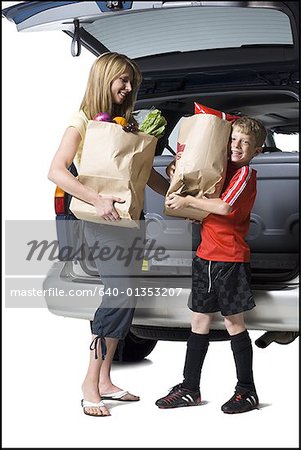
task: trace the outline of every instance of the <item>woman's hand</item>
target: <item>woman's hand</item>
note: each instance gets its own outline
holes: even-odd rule
[[[176,167],[176,161],[180,159],[182,155],[182,152],[178,152],[175,159],[166,167],[166,173],[171,180],[174,175]]]
[[[96,210],[97,216],[101,217],[106,220],[111,221],[117,221],[121,220],[119,215],[114,206],[115,201],[116,202],[120,203],[124,203],[124,200],[118,197],[108,196],[99,196],[99,197],[94,204]]]
[[[176,209],[175,210],[184,208],[188,206],[187,198],[179,195],[175,193],[172,193],[167,197],[165,201],[165,205],[172,209]]]
[[[175,170],[175,160],[173,160],[166,168],[166,173],[170,179],[173,177]]]

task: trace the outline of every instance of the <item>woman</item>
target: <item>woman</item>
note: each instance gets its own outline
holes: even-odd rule
[[[119,214],[113,205],[117,202],[123,202],[122,198],[111,196],[103,196],[82,184],[67,169],[74,160],[79,163],[87,124],[98,112],[106,112],[113,116],[122,116],[129,122],[134,121],[132,114],[138,90],[142,80],[141,73],[136,63],[127,56],[112,52],[108,52],[97,58],[91,68],[85,93],[78,112],[74,116],[64,133],[59,147],[54,157],[47,177],[66,192],[94,206],[98,216],[108,221],[114,222],[120,220]],[[126,265],[124,260],[116,256],[102,261],[98,258],[95,262],[104,284],[104,293],[110,288],[118,287],[118,298],[106,294],[102,295],[102,302],[95,314],[92,325],[92,340],[90,348],[90,358],[87,373],[82,386],[83,397],[82,404],[84,414],[101,417],[111,415],[101,399],[113,399],[121,401],[138,401],[139,397],[131,394],[112,383],[110,374],[112,361],[119,340],[124,338],[129,330],[135,308],[135,300],[126,295],[133,286],[133,280],[132,275],[141,269],[141,261],[133,259],[130,265]],[[138,237],[139,242],[143,242],[142,227],[140,231],[129,229],[120,231],[119,227],[103,225],[90,222],[84,222],[84,228],[86,240],[91,247],[96,243],[101,246],[125,248]],[[168,188],[168,181],[153,169],[147,184],[159,194],[165,195]]]

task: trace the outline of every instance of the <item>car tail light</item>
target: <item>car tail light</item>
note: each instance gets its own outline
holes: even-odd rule
[[[65,193],[61,188],[57,187],[56,186],[55,195],[55,212],[58,216],[59,215],[65,214]]]

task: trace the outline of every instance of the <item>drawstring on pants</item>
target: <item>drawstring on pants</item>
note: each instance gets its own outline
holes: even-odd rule
[[[102,355],[102,360],[106,359],[105,358],[107,349],[106,346],[105,338],[101,336],[96,336],[92,341],[90,345],[90,350],[93,351],[94,349],[95,353],[95,359],[98,359],[98,354],[97,350],[98,346],[98,341],[100,340],[101,349]]]

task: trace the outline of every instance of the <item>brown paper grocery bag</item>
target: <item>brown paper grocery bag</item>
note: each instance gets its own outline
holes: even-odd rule
[[[174,193],[182,195],[191,195],[197,198],[201,198],[207,195],[214,197],[219,197],[223,184],[226,172],[227,162],[227,152],[231,129],[231,123],[216,116],[209,114],[203,114],[201,115],[195,115],[182,119],[179,130],[178,139],[178,148],[181,152],[181,158],[176,160],[176,166],[167,195]],[[187,218],[202,221],[209,213],[205,211],[197,210],[191,207],[175,210],[165,206],[165,214],[170,216]]]
[[[88,123],[82,153],[78,178],[81,183],[93,189],[101,195],[108,196],[116,196],[123,199],[126,203],[115,203],[114,205],[122,220],[113,222],[107,221],[97,216],[94,206],[73,197],[70,204],[70,209],[77,218],[98,223],[129,227],[139,227],[139,220],[144,201],[144,189],[150,175],[157,141],[157,137],[141,132],[133,133],[124,131],[120,125],[108,122],[101,122],[90,120]]]

